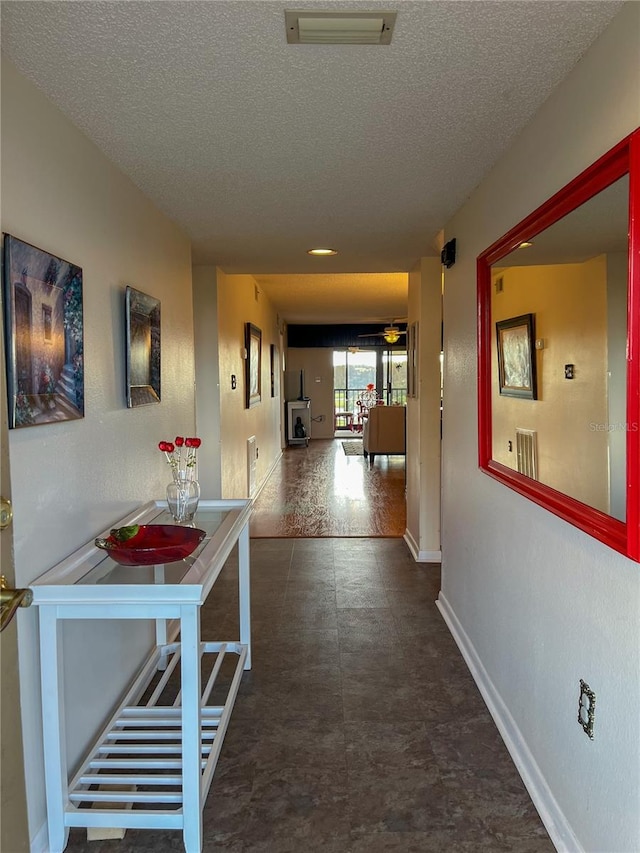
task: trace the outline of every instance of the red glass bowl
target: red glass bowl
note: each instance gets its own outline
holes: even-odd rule
[[[117,540],[111,535],[105,539],[95,539],[96,546],[106,551],[109,557],[123,565],[151,565],[168,563],[178,561],[190,555],[206,535],[203,529],[170,525],[141,525],[136,535],[123,542]]]

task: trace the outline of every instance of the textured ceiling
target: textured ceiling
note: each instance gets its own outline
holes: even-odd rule
[[[434,254],[434,236],[483,178],[515,136],[621,7],[619,2],[540,0],[444,0],[322,3],[230,0],[123,2],[2,2],[2,51],[193,239],[194,262],[217,264],[230,274],[385,272],[408,271],[420,256]],[[284,27],[284,8],[333,8],[397,9],[397,22],[391,46],[287,45]],[[328,245],[339,250],[337,257],[316,259],[305,254],[313,245]]]

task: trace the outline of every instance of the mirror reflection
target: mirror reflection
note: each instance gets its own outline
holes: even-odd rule
[[[626,513],[626,373],[629,179],[626,175],[491,266],[492,368],[492,459],[624,522]]]

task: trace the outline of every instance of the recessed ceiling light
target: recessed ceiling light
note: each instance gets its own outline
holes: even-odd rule
[[[533,245],[533,243],[529,241],[525,241],[521,243],[520,243],[518,247],[519,249],[527,248]]]
[[[339,253],[335,250],[330,248],[315,248],[307,250],[307,254],[318,256],[329,256],[336,255]]]
[[[397,12],[392,12],[351,10],[347,11],[318,11],[309,9],[285,11],[286,36],[288,44],[355,44],[386,45],[390,43]]]

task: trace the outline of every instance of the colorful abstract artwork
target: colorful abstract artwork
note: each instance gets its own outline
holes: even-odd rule
[[[4,276],[5,338],[10,428],[19,428],[82,418],[84,414],[83,279],[80,267],[5,233],[4,238]]]

